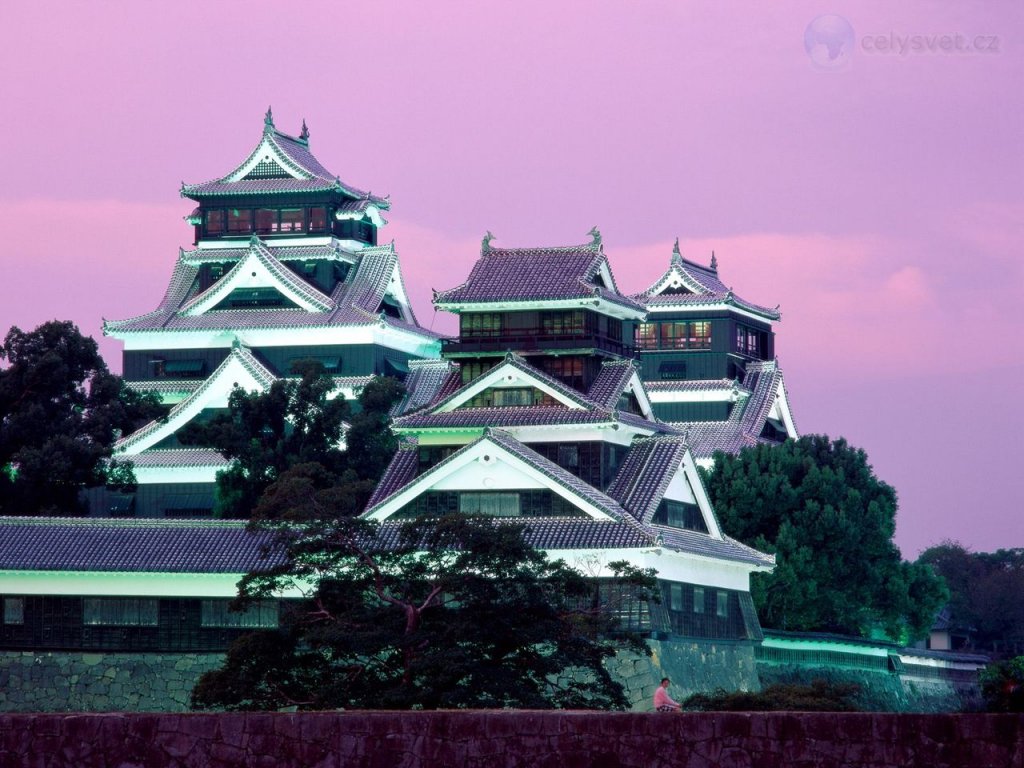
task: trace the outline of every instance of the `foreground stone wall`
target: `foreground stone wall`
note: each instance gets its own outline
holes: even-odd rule
[[[98,712],[121,711],[148,712],[187,711],[192,688],[202,673],[220,666],[224,657],[220,654],[176,654],[41,652],[0,652],[0,712]]]
[[[243,765],[283,768],[461,766],[466,768],[549,767],[641,768],[721,766],[891,768],[920,765],[932,768],[997,767],[1024,765],[1024,715],[930,715],[787,713],[720,713],[698,714],[475,711],[467,712],[366,712],[293,714],[91,715],[0,715],[0,766],[142,767],[153,768],[216,768]]]

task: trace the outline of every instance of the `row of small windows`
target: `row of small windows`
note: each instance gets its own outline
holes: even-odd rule
[[[86,626],[137,627],[156,627],[159,623],[159,600],[154,598],[104,598],[84,598],[82,602],[82,624]],[[201,615],[200,626],[210,628],[275,628],[279,626],[279,603],[275,601],[257,601],[242,611],[230,611],[230,600],[203,599],[201,603]],[[3,625],[18,626],[25,624],[25,597],[4,597],[3,602]]]
[[[667,349],[711,349],[711,322],[707,321],[684,322],[680,321],[653,322],[639,323],[636,328],[635,338],[637,348],[644,350]]]
[[[660,503],[652,519],[652,523],[704,533],[708,533],[708,529],[702,513],[696,504],[664,499]]]
[[[691,612],[695,614],[711,614],[726,620],[729,616],[730,593],[725,590],[714,590],[698,586],[691,587],[687,585],[673,582],[668,584],[669,588],[669,610],[676,612]]]
[[[563,498],[547,490],[521,490],[519,491],[487,492],[430,491],[416,498],[393,515],[391,519],[407,519],[419,517],[437,517],[454,514],[496,517],[580,517],[586,515]]]
[[[461,408],[511,407],[534,406],[555,406],[560,404],[551,395],[539,389],[532,387],[513,387],[509,388],[489,388],[479,393],[465,403]]]
[[[327,207],[311,207],[307,208],[260,209],[242,208],[210,209],[205,211],[205,232],[209,235],[233,234],[238,235],[250,234],[301,233],[322,233],[328,231]]]

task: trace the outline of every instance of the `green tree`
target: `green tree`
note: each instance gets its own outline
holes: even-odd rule
[[[118,437],[167,412],[153,395],[141,395],[128,388],[120,377],[109,372],[93,339],[82,335],[72,322],[51,320],[28,333],[12,326],[0,348],[0,360],[8,363],[0,369],[0,515],[76,515],[86,511],[79,495],[82,489],[105,484],[130,488],[134,481],[131,463],[112,460],[112,446]]]
[[[824,436],[811,435],[776,446],[761,445],[743,450],[737,456],[716,453],[713,471],[705,476],[713,504],[725,530],[745,543],[778,556],[775,572],[752,578],[752,593],[764,626],[786,630],[828,631],[869,636],[880,628],[892,638],[903,641],[924,636],[948,594],[941,580],[927,565],[904,562],[893,540],[897,505],[895,491],[875,476],[863,450],[850,447],[843,438],[833,442]]]
[[[1024,655],[994,663],[985,668],[979,676],[983,696],[990,711],[997,712],[1024,712]]]
[[[984,652],[1000,659],[1024,654],[1024,602],[1019,598],[1024,592],[1024,549],[1005,549],[990,553],[975,553],[956,542],[947,541],[923,552],[917,562],[933,567],[946,581],[950,592],[949,607],[953,629],[966,642],[965,649]]]
[[[272,573],[248,575],[239,588],[243,601],[269,597],[287,590],[304,589],[307,598],[286,610],[283,631],[248,635],[230,648],[223,668],[204,675],[192,694],[195,708],[264,709],[385,708],[389,709],[487,707],[624,709],[628,704],[620,685],[612,680],[602,662],[624,647],[642,653],[647,649],[638,637],[618,632],[612,610],[598,603],[595,583],[559,561],[554,562],[524,541],[522,525],[457,515],[412,521],[399,526],[335,516],[329,488],[320,488],[308,465],[289,472],[287,494],[268,493],[259,511],[287,544],[288,561]],[[621,583],[631,585],[640,598],[653,597],[653,577],[624,564],[614,565]],[[293,522],[312,513],[317,516],[300,527]]]
[[[192,422],[177,433],[183,443],[215,447],[232,463],[217,475],[217,515],[232,518],[249,518],[262,496],[290,467],[307,464],[318,465],[322,483],[334,486],[348,486],[348,491],[355,494],[348,506],[350,513],[357,513],[372,492],[373,484],[381,475],[398,443],[387,424],[390,411],[404,393],[400,383],[391,378],[376,378],[361,389],[356,410],[343,398],[331,398],[334,382],[319,363],[308,361],[296,365],[297,379],[278,379],[266,392],[254,393],[237,388],[230,395],[228,412],[203,423]],[[341,449],[345,441],[351,446],[349,451]]]

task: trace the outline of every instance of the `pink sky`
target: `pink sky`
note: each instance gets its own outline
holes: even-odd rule
[[[193,206],[178,196],[179,183],[207,180],[230,170],[258,140],[266,107],[272,103],[278,127],[295,133],[306,118],[315,154],[347,182],[393,199],[385,237],[395,237],[420,321],[446,332],[454,325],[429,307],[430,288],[449,288],[467,275],[486,229],[504,246],[584,242],[591,225],[599,226],[621,288],[640,291],[664,271],[676,235],[689,258],[705,262],[714,248],[723,280],[750,301],[782,307],[777,346],[800,430],[844,437],[866,450],[878,474],[900,493],[897,541],[908,557],[949,537],[980,551],[1024,545],[1024,474],[1019,467],[1024,420],[1020,381],[1024,380],[1023,152],[1024,5],[1016,1],[789,2],[758,12],[747,2],[452,2],[349,3],[28,3],[5,8],[0,33],[1,224],[0,329],[67,317],[98,338],[101,318],[123,318],[154,309],[190,229],[182,219]],[[851,64],[842,72],[815,68],[803,46],[805,28],[821,14],[841,14],[854,29]],[[920,50],[879,52],[880,40],[908,40],[919,35]],[[105,339],[100,344],[112,368],[120,369],[120,345]],[[972,48],[943,52],[943,34]]]

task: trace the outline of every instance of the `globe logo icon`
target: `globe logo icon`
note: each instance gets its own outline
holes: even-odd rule
[[[818,70],[841,71],[849,68],[852,60],[855,38],[853,27],[844,17],[836,15],[822,15],[809,22],[804,34],[804,47],[812,63]]]

